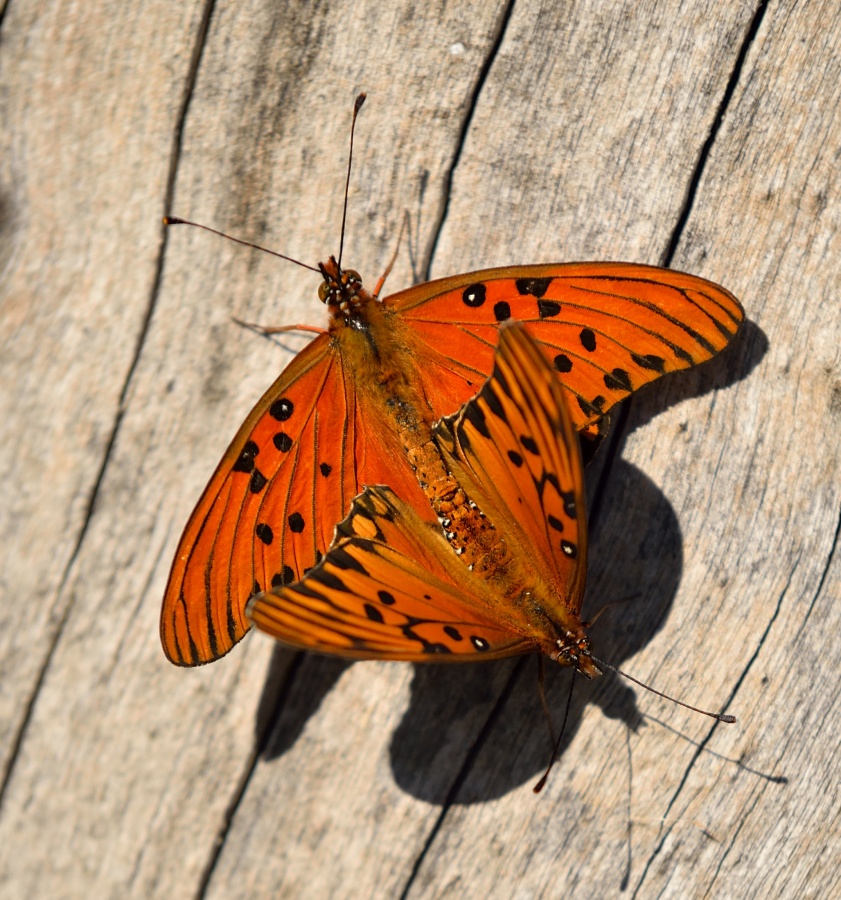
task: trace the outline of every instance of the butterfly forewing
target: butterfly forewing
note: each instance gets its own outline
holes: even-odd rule
[[[439,387],[442,369],[458,372],[465,382],[478,383],[489,374],[499,324],[510,317],[526,323],[571,395],[570,414],[577,430],[595,421],[628,394],[668,372],[686,368],[709,359],[732,339],[745,315],[738,301],[725,289],[695,276],[650,266],[618,263],[592,263],[514,267],[486,270],[438,280],[395,294],[384,301],[402,315],[433,364],[418,371],[437,415],[448,415],[466,396],[447,398]]]
[[[494,609],[494,602],[478,579],[473,579],[443,538],[386,487],[370,487],[353,501],[350,516],[337,527],[336,539],[326,558],[299,583],[254,597],[248,605],[248,615],[260,629],[290,646],[353,658],[416,661],[466,661],[504,657],[536,649],[536,644],[509,625],[510,615]]]
[[[436,437],[451,468],[473,501],[486,513],[511,546],[521,563],[540,570],[543,580],[554,587],[554,595],[565,598],[568,609],[578,612],[583,598],[587,561],[586,501],[578,443],[564,397],[550,365],[522,326],[512,325],[502,330],[492,376],[476,397],[455,416],[446,417],[435,426]]]
[[[317,562],[316,546],[327,547],[332,533],[331,519],[338,521],[358,488],[353,479],[353,461],[344,436],[347,420],[343,381],[335,371],[340,362],[325,335],[301,351],[255,407],[230,446],[189,521],[176,554],[162,608],[161,636],[166,655],[176,664],[193,665],[215,659],[227,652],[249,628],[243,609],[249,596],[273,583],[294,581]]]

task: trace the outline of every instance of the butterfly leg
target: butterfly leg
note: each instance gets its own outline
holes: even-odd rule
[[[545,667],[543,654],[537,654],[538,670],[538,692],[546,723],[548,728],[550,743],[550,747],[554,747],[556,738],[555,740],[554,730],[552,722],[551,712],[546,699],[545,688]]]
[[[300,331],[318,334],[322,334],[327,333],[327,329],[317,326],[303,324],[299,324],[282,326],[264,326],[254,323],[247,322],[232,315],[232,320],[237,324],[264,336],[295,331]]]
[[[398,254],[404,231],[407,228],[409,216],[408,210],[406,210],[403,222],[397,239],[397,243],[391,259],[387,266],[385,271],[376,284],[373,293],[373,298],[378,298],[383,287],[396,261]]]

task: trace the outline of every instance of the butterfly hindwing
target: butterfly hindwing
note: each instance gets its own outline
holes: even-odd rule
[[[415,661],[467,661],[505,657],[534,650],[537,644],[516,631],[505,612],[495,609],[493,598],[458,559],[444,538],[385,486],[370,487],[354,500],[348,517],[337,527],[335,540],[325,559],[300,582],[253,598],[248,604],[248,615],[260,629],[290,646],[352,658]]]

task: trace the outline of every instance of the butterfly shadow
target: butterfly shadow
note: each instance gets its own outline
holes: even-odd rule
[[[408,709],[393,736],[390,751],[395,779],[405,791],[429,803],[476,803],[494,799],[527,782],[535,782],[548,764],[550,745],[537,690],[537,665],[529,658],[470,666],[416,666]],[[608,601],[623,601],[605,611],[590,631],[594,654],[617,666],[644,647],[664,625],[683,571],[682,536],[675,512],[659,488],[637,468],[620,460],[613,465],[608,509],[616,511],[602,517],[591,534],[591,559],[585,615],[595,612]],[[598,705],[605,716],[623,721],[632,731],[640,728],[644,720],[636,704],[637,691],[609,672],[590,684],[579,676],[572,694],[560,757],[576,735],[584,709],[590,704]],[[571,670],[546,662],[546,693],[556,730],[560,726],[568,700]],[[622,497],[632,498],[634,527],[628,528],[628,505]]]
[[[699,397],[714,391],[723,390],[747,378],[757,367],[767,353],[770,343],[765,332],[755,323],[747,318],[730,345],[716,358],[702,365],[669,374],[666,378],[643,390],[632,399],[633,415],[624,417],[626,421],[621,438],[643,426],[670,407],[690,398]]]
[[[255,720],[255,738],[259,754],[267,762],[283,755],[294,745],[309,720],[319,709],[323,701],[352,661],[292,650],[277,644],[274,648],[268,669]]]

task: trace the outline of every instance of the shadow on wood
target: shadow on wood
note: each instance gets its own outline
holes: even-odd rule
[[[748,378],[759,365],[767,353],[769,346],[769,341],[763,330],[747,317],[733,341],[721,354],[700,366],[673,373],[650,389],[642,391],[634,404],[634,417],[629,433],[643,426],[670,407],[690,398],[701,397],[710,392],[724,390]]]

